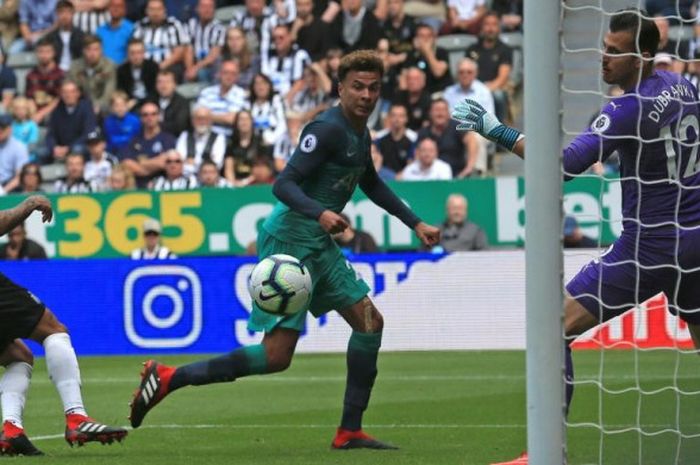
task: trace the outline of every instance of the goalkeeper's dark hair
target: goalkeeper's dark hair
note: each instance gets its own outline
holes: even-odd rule
[[[376,52],[373,50],[357,50],[342,57],[338,70],[338,78],[341,83],[350,71],[377,72],[381,78],[383,76],[384,70],[383,62]]]
[[[628,31],[633,35],[639,53],[648,52],[652,57],[656,54],[660,40],[660,33],[654,21],[650,19],[645,10],[634,8],[627,8],[617,11],[612,15],[609,28],[610,32],[615,32]]]

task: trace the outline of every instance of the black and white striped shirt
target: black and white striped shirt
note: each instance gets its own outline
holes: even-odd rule
[[[236,26],[242,28],[246,33],[249,46],[253,50],[261,51],[270,47],[270,33],[271,29],[270,22],[272,11],[269,7],[264,7],[262,18],[257,18],[252,16],[246,11],[236,17],[231,21],[230,26]]]
[[[143,39],[146,50],[146,57],[159,63],[169,58],[175,47],[182,46],[190,44],[190,38],[186,28],[180,21],[173,17],[169,17],[164,23],[155,27],[147,17],[137,23],[134,30],[133,37]]]
[[[194,175],[186,176],[183,175],[175,179],[171,180],[164,176],[160,176],[152,181],[152,190],[157,191],[188,190],[198,188],[198,183],[197,179]]]
[[[144,259],[174,259],[178,257],[165,246],[157,246],[153,251],[149,251],[144,248],[137,249],[131,252],[131,259],[139,260]]]
[[[309,55],[305,50],[301,49],[295,44],[288,55],[281,57],[272,52],[266,51],[262,59],[261,67],[261,71],[269,77],[273,84],[274,90],[284,97],[290,89],[293,83],[303,77],[304,68],[311,63],[311,59]]]
[[[107,10],[100,11],[84,11],[75,13],[73,19],[73,26],[81,30],[85,33],[93,34],[94,35],[99,27],[111,21],[111,15]]]
[[[82,178],[76,181],[61,180],[55,181],[54,188],[54,192],[61,194],[79,194],[95,192],[97,191],[97,189],[93,182],[89,182]]]
[[[188,33],[190,37],[193,48],[195,60],[200,61],[208,55],[212,47],[221,47],[224,45],[226,36],[226,29],[223,23],[217,19],[215,19],[208,23],[203,25],[197,18],[191,18],[188,23]]]

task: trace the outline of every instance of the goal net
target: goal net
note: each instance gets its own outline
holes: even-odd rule
[[[619,237],[631,221],[640,225],[637,234],[630,234],[636,297],[625,306],[631,310],[576,339],[574,343],[575,392],[569,415],[565,416],[568,464],[700,464],[700,361],[687,324],[667,310],[677,309],[688,273],[700,264],[687,265],[682,256],[686,247],[700,248],[700,243],[687,245],[681,236],[693,227],[678,219],[685,207],[681,199],[684,192],[694,188],[700,135],[696,118],[680,118],[650,140],[643,129],[646,115],[639,114],[637,122],[638,158],[635,171],[621,173],[616,153],[606,161],[575,177],[569,182],[596,185],[602,202],[593,206],[575,195],[564,196],[565,229],[578,228],[577,232],[595,240],[601,248],[579,251],[576,265],[565,263],[565,282],[580,270],[580,264],[593,260],[605,276],[613,274],[604,257],[610,244],[605,238]],[[561,2],[561,69],[562,141],[565,146],[586,128],[597,125],[603,137],[616,137],[605,133],[610,120],[600,118],[601,110],[623,91],[606,83],[601,72],[603,45],[611,19],[620,9],[632,7],[645,9],[660,29],[662,42],[653,64],[656,69],[683,72],[691,84],[697,86],[700,73],[700,61],[695,61],[695,21],[697,2],[682,0],[576,0]],[[661,241],[661,246],[674,260],[655,262],[651,241],[645,229],[642,205],[630,219],[622,210],[623,183],[634,186],[637,195],[662,183],[675,185],[678,189],[677,201],[655,207],[668,209],[674,219],[667,227],[674,232],[674,240]],[[655,167],[668,173],[664,179],[650,177],[643,146],[662,143],[667,157],[663,166]],[[667,275],[669,265],[677,269],[676,292],[659,293],[647,299],[648,291]],[[593,297],[606,307],[615,305],[605,301],[610,283],[603,281]],[[661,101],[658,109],[661,114],[674,106]],[[700,283],[695,291],[700,298]]]

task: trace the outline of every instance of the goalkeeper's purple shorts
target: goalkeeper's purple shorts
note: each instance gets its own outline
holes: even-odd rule
[[[583,267],[579,272],[566,286],[567,291],[594,316],[603,322],[621,314],[661,292],[665,292],[671,313],[678,315],[687,323],[700,324],[700,229],[680,231],[679,235],[643,233],[625,233],[603,254]]]

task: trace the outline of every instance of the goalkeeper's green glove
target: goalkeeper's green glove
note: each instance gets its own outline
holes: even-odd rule
[[[465,99],[456,105],[452,113],[452,118],[459,122],[456,130],[467,131],[474,131],[511,151],[515,145],[523,136],[518,130],[505,125],[499,121],[496,116],[488,112],[477,102],[469,99]]]

